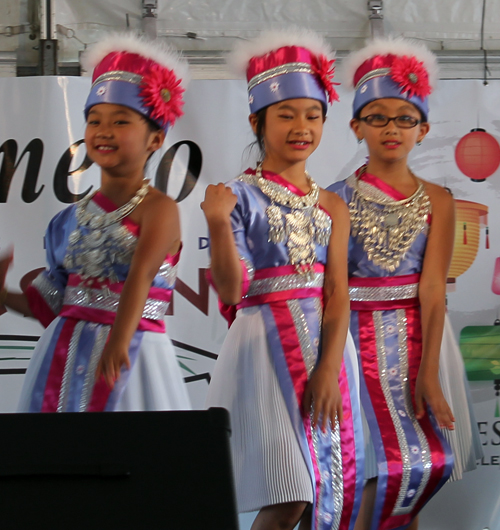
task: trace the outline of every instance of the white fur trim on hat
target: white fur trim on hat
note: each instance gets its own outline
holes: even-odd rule
[[[386,37],[372,40],[365,47],[358,51],[351,53],[347,58],[343,60],[341,68],[342,72],[341,77],[344,85],[350,88],[354,88],[354,76],[358,68],[367,60],[377,55],[385,55],[392,54],[398,56],[404,56],[415,57],[418,61],[422,62],[428,74],[430,88],[434,89],[438,76],[438,66],[436,56],[421,43],[401,37]]]
[[[82,63],[85,69],[90,72],[110,53],[115,52],[127,52],[140,55],[156,62],[169,70],[173,70],[177,78],[181,80],[181,86],[186,87],[190,80],[188,63],[175,49],[166,43],[158,40],[149,40],[131,33],[112,33],[95,44],[90,47],[84,54],[82,59]]]
[[[264,30],[258,37],[250,40],[239,42],[235,47],[228,59],[228,63],[234,72],[240,75],[245,75],[250,60],[254,57],[260,57],[270,52],[286,46],[296,46],[308,49],[315,55],[324,55],[330,60],[334,59],[335,55],[328,43],[319,34],[307,29],[294,26],[287,29]]]

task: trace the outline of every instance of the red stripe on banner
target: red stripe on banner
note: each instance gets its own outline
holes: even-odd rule
[[[343,509],[339,529],[349,529],[351,518],[354,505],[356,489],[356,456],[357,452],[356,448],[349,383],[344,362],[342,362],[341,370],[339,380],[339,386],[342,398],[343,416],[343,420],[340,426],[341,447],[344,490]]]
[[[59,398],[70,342],[73,335],[77,320],[71,319],[67,319],[63,325],[58,339],[55,348],[46,383],[42,405],[41,412],[57,412]]]
[[[358,311],[360,351],[362,370],[370,399],[373,404],[374,413],[378,423],[387,462],[388,474],[385,499],[381,518],[382,522],[390,517],[395,505],[401,485],[402,475],[402,458],[397,435],[380,381],[379,374],[376,335],[372,312]]]

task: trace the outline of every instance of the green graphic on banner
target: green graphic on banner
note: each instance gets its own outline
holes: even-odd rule
[[[497,399],[495,410],[495,417],[500,417],[500,405],[498,398],[500,395],[500,325],[492,326],[469,326],[462,329],[460,336],[459,346],[463,357],[467,375],[469,381],[492,381]]]

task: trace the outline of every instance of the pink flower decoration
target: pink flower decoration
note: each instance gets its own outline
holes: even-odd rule
[[[328,95],[328,100],[331,105],[335,101],[339,101],[339,97],[333,85],[338,85],[341,83],[335,83],[331,80],[333,79],[335,70],[334,65],[335,59],[330,60],[324,55],[320,55],[316,57],[316,64],[312,65],[313,72],[319,77]]]
[[[409,97],[417,96],[423,99],[431,93],[431,89],[429,82],[428,74],[423,63],[419,61],[414,57],[403,56],[395,58],[391,68],[391,78],[402,87],[403,92],[408,92]]]
[[[147,73],[143,77],[141,84],[142,89],[140,93],[145,106],[151,108],[150,118],[155,121],[161,123],[164,128],[168,124],[172,126],[176,119],[183,115],[182,108],[184,104],[182,97],[185,90],[180,84],[181,80],[177,79],[173,71],[161,66],[157,64],[153,64]]]

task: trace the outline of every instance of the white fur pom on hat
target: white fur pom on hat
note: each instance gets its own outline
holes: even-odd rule
[[[335,55],[330,46],[320,35],[309,29],[293,26],[287,29],[265,30],[256,38],[249,40],[238,42],[233,51],[229,56],[228,63],[232,70],[239,75],[245,76],[250,60],[255,57],[259,57],[283,47],[292,46],[302,47],[307,49],[313,54],[317,56],[324,56],[331,60],[335,59]]]
[[[181,86],[186,88],[190,80],[189,67],[187,61],[172,47],[166,43],[158,40],[150,40],[144,37],[136,35],[132,33],[120,33],[111,33],[98,42],[90,46],[84,53],[82,57],[82,64],[85,70],[91,71],[109,54],[115,52],[126,52],[138,55],[151,60],[168,69],[175,71],[177,76],[181,81]]]

